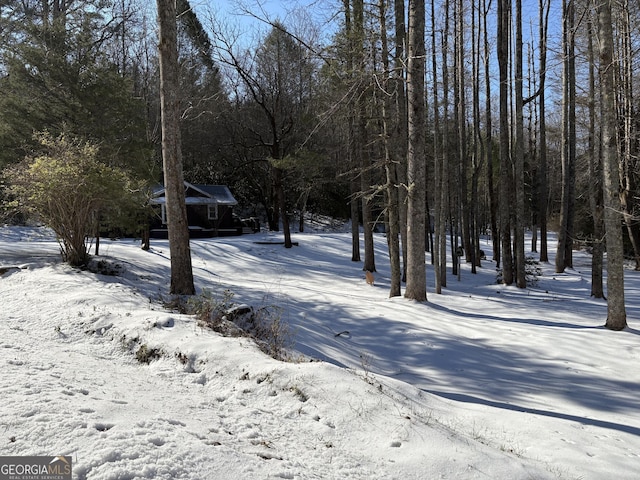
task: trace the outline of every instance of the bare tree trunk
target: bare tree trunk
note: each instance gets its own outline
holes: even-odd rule
[[[407,280],[405,297],[414,300],[423,301],[427,299],[426,287],[425,254],[425,212],[426,190],[425,139],[425,112],[424,89],[425,67],[425,0],[409,0],[408,59],[407,79],[409,106],[408,113],[408,179],[409,183],[408,200],[408,220],[407,233],[408,239]]]
[[[449,17],[450,7],[450,0],[445,0],[445,21],[442,39],[442,106],[443,118],[441,119],[442,131],[442,139],[439,156],[441,159],[440,180],[438,184],[439,191],[434,192],[441,197],[440,208],[440,217],[438,223],[438,235],[440,243],[440,281],[441,287],[446,288],[447,284],[447,274],[446,270],[447,262],[447,251],[446,247],[447,239],[447,219],[450,215],[450,206],[449,169],[450,159],[449,136],[449,89],[448,48],[450,21]],[[432,16],[435,20],[435,15],[432,2]],[[452,256],[452,261],[455,266],[455,260]],[[435,23],[433,30],[435,35]]]
[[[307,210],[307,205],[309,196],[311,192],[311,187],[305,187],[305,188],[298,201],[300,211],[299,214],[299,221],[298,230],[300,233],[304,233],[305,223],[305,217]]]
[[[457,12],[458,0],[452,0],[450,7],[452,11],[453,41],[452,92],[453,96],[451,122],[451,128],[452,142],[445,147],[450,152],[448,161],[450,189],[449,194],[449,228],[450,236],[449,243],[452,260],[452,273],[460,281],[459,269],[460,259],[458,255],[459,237],[462,216],[461,201],[461,167],[462,163],[460,142],[459,109],[460,105],[459,100],[460,92],[458,76],[458,33]],[[447,21],[449,15],[445,14]]]
[[[372,272],[376,272],[375,259],[375,254],[373,236],[373,232],[374,222],[371,204],[372,197],[371,194],[372,187],[371,176],[371,162],[368,153],[361,151],[361,189],[362,211],[363,230],[364,254],[363,270]],[[358,137],[362,139],[362,146],[366,145],[366,129],[363,122],[360,125]],[[363,119],[364,115],[362,113],[358,118]]]
[[[142,228],[141,239],[141,249],[145,251],[149,251],[151,246],[150,245],[150,228],[148,220],[145,225],[144,224]]]
[[[515,123],[514,169],[515,205],[516,210],[514,232],[516,276],[516,285],[520,288],[526,288],[524,227],[525,217],[524,152],[524,110],[523,87],[523,51],[522,28],[522,0],[516,0],[516,15],[515,24],[516,28],[515,49]]]
[[[394,73],[396,88],[396,133],[398,164],[396,169],[397,175],[397,181],[399,185],[407,185],[407,167],[406,163],[407,145],[407,107],[406,88],[404,74],[406,68],[405,51],[406,34],[405,19],[405,0],[395,0],[394,10],[395,14],[395,36]],[[407,257],[407,190],[399,187],[397,194],[398,196],[400,231],[402,250],[402,280],[406,282]]]
[[[366,65],[364,39],[364,0],[353,0],[353,26],[354,52],[357,80],[358,84],[357,89],[355,112],[356,112],[355,141],[355,148],[360,168],[361,190],[363,234],[364,246],[364,257],[363,270],[372,272],[376,272],[373,238],[373,220],[370,193],[372,189],[371,174],[371,161],[367,146],[366,111],[364,100],[366,87],[364,81]]]
[[[467,134],[466,84],[465,53],[465,29],[463,0],[457,0],[455,8],[456,16],[455,54],[456,62],[456,80],[454,86],[456,101],[455,101],[457,132],[458,169],[459,173],[458,178],[459,185],[458,189],[460,210],[459,217],[462,239],[462,244],[467,262],[473,262],[473,248],[471,242],[470,222],[467,180],[469,161]]]
[[[276,167],[273,171],[277,200],[277,207],[280,212],[280,216],[283,225],[284,243],[284,248],[292,248],[293,244],[291,239],[290,222],[288,213],[283,180],[283,170]]]
[[[500,86],[500,188],[500,231],[502,258],[502,282],[506,285],[511,285],[513,281],[513,262],[511,242],[511,224],[510,220],[513,176],[510,147],[508,86],[510,29],[511,22],[510,7],[510,0],[498,0],[498,55]]]
[[[624,219],[629,239],[634,253],[635,269],[640,271],[640,226],[636,217],[638,162],[636,122],[638,121],[634,105],[633,88],[634,74],[633,41],[631,37],[631,21],[629,17],[629,4],[625,0],[621,5],[619,36],[622,44],[622,52],[620,56],[622,64],[619,72],[621,85],[619,94],[623,119],[623,141],[619,143],[622,151],[620,156],[623,160],[621,201]]]
[[[438,70],[436,48],[437,43],[436,38],[437,30],[435,26],[435,0],[431,0],[431,12],[432,64],[433,86],[433,113],[434,137],[433,141],[435,189],[434,193],[435,201],[435,237],[433,253],[433,258],[435,277],[435,290],[436,294],[442,294],[442,286],[446,286],[446,237],[443,204],[444,199],[442,191],[444,189],[443,180],[443,164],[440,137],[440,115],[439,111],[440,107],[438,83]]]
[[[547,219],[548,187],[547,173],[548,169],[547,160],[546,119],[546,108],[545,104],[546,98],[545,88],[546,90],[547,48],[548,17],[550,10],[550,0],[539,0],[539,10],[540,24],[539,28],[540,48],[540,87],[539,110],[539,154],[538,177],[539,188],[538,195],[538,222],[540,226],[540,253],[539,257],[541,262],[548,262]]]
[[[593,44],[593,26],[589,16],[587,22],[587,32],[589,68],[589,85],[588,98],[589,120],[588,150],[589,166],[589,175],[592,187],[589,191],[590,206],[593,217],[594,232],[592,243],[592,267],[591,296],[598,298],[604,298],[603,271],[604,237],[604,220],[602,184],[603,176],[601,152],[596,155],[595,136],[596,121],[595,108],[595,56]]]
[[[159,28],[160,84],[162,122],[162,148],[168,233],[170,250],[171,272],[170,294],[191,295],[195,293],[189,242],[189,233],[185,199],[181,149],[179,99],[178,94],[179,90],[176,11],[175,0],[157,0]]]
[[[481,31],[479,13],[479,7],[475,4],[471,5],[472,13],[471,29],[472,43],[472,101],[473,115],[472,170],[471,187],[470,210],[473,252],[472,253],[472,273],[476,273],[476,267],[481,265],[481,259],[479,243],[480,239],[478,216],[480,201],[478,197],[478,189],[482,163],[484,156],[482,140],[480,117],[480,47]]]
[[[359,210],[359,200],[358,196],[359,188],[355,175],[358,168],[356,164],[355,123],[355,107],[352,102],[348,107],[349,108],[348,119],[348,146],[349,160],[351,168],[350,193],[351,234],[352,238],[352,261],[357,262],[361,261],[360,251]],[[349,48],[347,59],[347,66],[348,74],[353,78],[354,65],[353,56],[353,30],[351,18],[351,9],[349,0],[343,0],[345,19],[345,31]]]
[[[100,240],[100,222],[99,218],[100,218],[99,212],[96,216],[95,235],[95,248],[94,248],[96,257],[97,256],[99,256]]]
[[[627,325],[626,316],[624,286],[624,254],[621,229],[622,219],[620,213],[619,182],[620,168],[617,157],[615,95],[613,49],[613,34],[611,8],[611,0],[605,0],[597,2],[598,20],[598,31],[600,51],[600,82],[602,93],[602,143],[603,147],[605,224],[607,247],[607,289],[608,303],[606,327],[612,330],[623,330]]]
[[[381,55],[383,67],[382,78],[382,100],[380,101],[382,122],[382,132],[386,178],[386,194],[387,200],[386,204],[387,220],[387,237],[389,252],[391,274],[390,297],[401,296],[401,280],[402,274],[400,260],[399,225],[399,206],[398,202],[397,163],[393,159],[390,151],[389,138],[389,123],[387,101],[387,94],[390,75],[389,66],[389,53],[387,36],[386,13],[387,9],[386,0],[379,0],[378,6],[379,10],[381,50]]]
[[[562,185],[560,219],[555,267],[558,273],[563,272],[567,267],[572,268],[573,225],[575,194],[575,143],[576,139],[575,120],[575,35],[574,27],[575,21],[575,9],[573,0],[563,0],[563,77],[562,126]]]
[[[360,249],[360,241],[359,237],[360,233],[359,224],[359,201],[357,197],[357,191],[359,191],[358,185],[355,179],[352,179],[350,183],[351,187],[350,209],[351,217],[351,226],[352,248],[352,256],[351,260],[355,262],[361,262]]]
[[[487,4],[487,0],[482,0],[483,18],[483,31],[484,35],[483,42],[485,85],[485,150],[487,169],[487,185],[489,197],[490,211],[490,226],[493,249],[493,258],[496,263],[496,268],[499,268],[501,258],[500,239],[498,225],[498,201],[494,183],[493,154],[492,117],[491,88],[490,73],[490,60],[491,56],[487,23],[491,1]]]

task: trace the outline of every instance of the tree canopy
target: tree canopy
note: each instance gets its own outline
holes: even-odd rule
[[[101,2],[85,0],[66,2],[33,1],[9,2],[0,13],[3,30],[7,32],[0,47],[0,64],[4,73],[0,81],[0,142],[4,146],[0,152],[0,165],[6,165],[20,160],[34,148],[33,132],[46,130],[54,134],[65,131],[100,143],[103,154],[113,164],[130,166],[141,173],[148,173],[151,150],[146,138],[145,111],[140,99],[133,97],[132,79],[124,77],[108,56],[105,45],[113,38],[113,19],[108,18]]]

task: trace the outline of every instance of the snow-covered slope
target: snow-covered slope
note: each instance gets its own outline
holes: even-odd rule
[[[588,256],[576,251],[576,268],[558,276],[545,266],[534,287],[524,290],[496,285],[493,265],[488,260],[476,276],[463,267],[462,282],[450,277],[444,296],[429,292],[429,303],[419,304],[400,298],[388,299],[388,268],[384,237],[377,237],[376,285],[367,286],[360,264],[350,262],[350,235],[341,233],[297,234],[298,248],[254,243],[272,238],[264,235],[192,241],[192,252],[197,288],[218,295],[229,289],[235,302],[259,306],[278,305],[290,330],[294,355],[307,360],[283,364],[265,355],[246,337],[225,338],[199,326],[193,317],[164,310],[169,274],[167,241],[155,241],[151,252],[141,251],[135,241],[103,241],[100,253],[122,270],[118,277],[76,271],[56,261],[57,244],[46,230],[6,228],[0,230],[0,266],[21,266],[0,276],[0,396],[0,455],[73,455],[75,479],[178,478],[182,479],[353,478],[629,479],[637,478],[640,462],[639,372],[640,340],[637,324],[640,281],[632,271],[627,272],[629,330],[616,333],[603,330],[606,304],[589,298]],[[138,351],[158,354],[143,364],[135,356]]]

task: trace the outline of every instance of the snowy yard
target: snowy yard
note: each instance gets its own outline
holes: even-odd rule
[[[266,356],[246,337],[226,338],[197,326],[195,318],[165,310],[160,300],[167,297],[169,268],[167,240],[154,240],[151,252],[143,252],[134,240],[102,241],[100,254],[123,270],[118,277],[76,271],[59,263],[57,242],[46,229],[0,227],[0,267],[21,266],[0,275],[0,396],[0,455],[72,455],[75,479],[437,479],[636,479],[640,474],[640,272],[626,270],[628,329],[620,333],[605,330],[606,303],[590,298],[590,257],[575,251],[574,270],[554,275],[552,265],[540,265],[543,274],[526,290],[496,284],[495,264],[487,259],[476,276],[463,264],[462,282],[451,276],[442,296],[429,289],[427,304],[389,297],[389,271],[385,237],[376,236],[376,281],[373,287],[366,284],[361,264],[350,262],[350,234],[321,232],[294,235],[300,245],[291,249],[254,242],[273,238],[265,234],[191,241],[196,288],[221,297],[229,289],[236,303],[281,307],[297,356],[320,361],[279,362]],[[143,346],[161,355],[147,364],[137,361],[135,353]],[[428,271],[428,286],[433,287],[433,273]]]

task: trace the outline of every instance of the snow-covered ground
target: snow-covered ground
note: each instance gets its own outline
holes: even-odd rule
[[[361,264],[351,262],[350,234],[321,232],[294,235],[300,246],[287,250],[280,245],[254,243],[277,238],[266,234],[192,241],[192,256],[197,289],[222,299],[224,290],[232,291],[236,303],[279,307],[290,331],[294,356],[317,360],[283,363],[266,356],[246,337],[227,338],[198,326],[195,318],[163,309],[160,299],[168,299],[169,266],[167,241],[153,240],[151,252],[143,252],[134,240],[101,241],[101,257],[121,267],[121,276],[107,276],[74,270],[60,263],[56,241],[46,229],[0,227],[0,267],[21,266],[0,275],[0,397],[0,455],[72,455],[77,479],[454,479],[634,479],[640,477],[640,273],[626,271],[628,329],[620,333],[605,330],[606,304],[590,297],[590,257],[575,251],[574,269],[558,275],[546,264],[534,285],[524,290],[496,284],[495,265],[487,259],[476,276],[464,264],[460,282],[450,275],[443,295],[429,291],[427,304],[388,297],[389,269],[384,236],[376,236],[376,281],[373,287],[366,284]],[[135,353],[144,347],[161,355],[147,364],[138,362]]]

